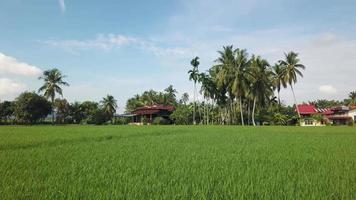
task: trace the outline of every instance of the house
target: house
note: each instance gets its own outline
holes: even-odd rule
[[[325,126],[325,124],[329,116],[333,114],[333,111],[330,109],[319,109],[317,108],[313,105],[305,104],[301,104],[303,105],[298,105],[298,109],[302,119],[301,120],[300,125],[303,126]],[[315,116],[319,116],[322,118],[320,119],[316,119],[317,117]]]
[[[165,119],[170,122],[171,122],[170,118],[169,117],[173,112],[175,109],[175,107],[173,106],[159,105],[150,105],[152,106],[148,106],[140,107],[131,112],[132,116],[132,123],[130,124],[141,125],[145,123],[150,124],[152,124],[155,118],[157,117],[161,117]]]
[[[298,108],[302,119],[301,120],[300,125],[303,126],[323,126],[328,122],[335,125],[345,125],[349,123],[350,122],[356,122],[356,106],[340,106],[332,108],[323,109],[319,109],[317,108],[313,105],[304,104],[302,105],[298,105]],[[316,119],[319,118],[315,116],[319,116],[320,119]]]
[[[351,107],[345,106],[339,106],[331,109],[333,112],[333,114],[327,117],[332,122],[332,124],[339,125],[345,125],[349,123],[350,122],[356,122],[356,106],[349,106]]]

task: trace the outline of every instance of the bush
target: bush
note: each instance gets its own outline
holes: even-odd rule
[[[176,109],[170,116],[170,118],[175,124],[180,125],[186,125],[190,124],[193,120],[192,116],[192,112],[189,107],[190,106],[182,105],[181,105],[176,108]]]
[[[166,119],[162,117],[156,117],[155,119],[154,117],[153,124],[154,125],[165,125],[169,124],[169,121]]]
[[[143,116],[141,119],[141,121],[143,125],[147,125],[149,120],[148,119],[146,116]]]
[[[93,118],[93,123],[96,125],[102,125],[104,124],[109,120],[105,112],[101,110],[97,110],[94,115]]]
[[[114,120],[114,124],[117,125],[126,125],[130,123],[131,119],[127,117],[121,117],[123,118],[118,118]]]
[[[354,126],[354,122],[352,121],[350,121],[346,124],[349,126]]]
[[[44,118],[51,113],[52,107],[50,102],[49,102],[43,97],[33,92],[25,92],[20,95],[20,96],[16,98],[16,100],[14,104],[14,114],[18,123],[33,124]]]

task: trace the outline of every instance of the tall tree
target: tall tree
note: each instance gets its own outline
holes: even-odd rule
[[[253,56],[251,59],[251,67],[249,73],[251,77],[251,84],[249,88],[249,91],[253,99],[252,120],[253,125],[256,126],[255,119],[256,103],[258,102],[260,105],[260,107],[265,106],[269,100],[269,98],[273,93],[272,71],[270,70],[268,62],[258,56],[258,57]]]
[[[62,92],[62,88],[59,86],[69,86],[69,84],[63,80],[66,76],[61,73],[58,69],[54,68],[55,69],[48,70],[43,72],[43,75],[38,78],[44,81],[44,85],[43,86],[39,88],[39,92],[43,92],[44,90],[44,95],[46,98],[51,100],[52,106],[52,124],[56,123],[55,122],[55,119],[54,104],[56,93],[57,93],[62,96],[63,96]]]
[[[209,102],[208,104],[209,99],[213,99],[215,91],[213,90],[215,89],[213,81],[209,74],[203,73],[200,74],[201,89],[200,91],[203,96],[206,101],[207,99],[207,103],[204,104],[204,109],[206,121],[206,124],[209,124]]]
[[[68,123],[70,116],[70,105],[66,99],[60,99],[56,98],[54,104],[54,108],[56,112],[56,122],[59,123]]]
[[[243,109],[242,98],[245,96],[248,85],[248,76],[247,72],[249,64],[247,51],[243,49],[241,50],[237,48],[238,49],[235,49],[234,72],[234,79],[232,89],[235,95],[239,98],[240,110],[241,120],[241,124],[244,125]]]
[[[8,120],[13,114],[14,110],[14,102],[8,101],[3,101],[5,102],[0,102],[0,121],[3,120],[4,120],[6,124]]]
[[[278,97],[278,101],[279,107],[281,106],[280,93],[282,87],[285,88],[287,87],[287,84],[283,75],[283,71],[284,69],[281,65],[277,64],[276,63],[273,67],[274,79],[274,84],[276,88]]]
[[[298,74],[301,77],[303,77],[303,75],[301,71],[305,69],[305,67],[304,65],[300,63],[300,59],[298,58],[298,54],[292,51],[288,53],[285,53],[285,60],[281,60],[280,63],[283,67],[283,76],[285,81],[290,85],[292,92],[294,100],[294,103],[299,117],[300,117],[300,113],[298,107],[296,98],[293,86],[297,81]]]
[[[33,92],[24,92],[17,97],[14,104],[14,116],[16,117],[16,121],[20,123],[33,124],[44,118],[50,114],[51,112],[51,103],[44,97],[37,94]]]
[[[228,122],[232,124],[232,114],[233,110],[232,108],[235,97],[233,89],[233,85],[236,73],[235,72],[234,66],[235,62],[235,55],[234,50],[232,45],[228,46],[224,46],[222,51],[218,51],[219,55],[219,57],[215,62],[217,63],[214,67],[218,72],[216,79],[218,88],[221,90],[226,89],[226,92],[228,96],[228,103],[227,107],[225,107],[226,110],[230,110],[227,115],[229,118]]]
[[[103,107],[104,112],[110,120],[112,120],[114,116],[115,112],[116,114],[117,104],[117,100],[111,95],[107,95],[107,96],[103,98],[101,102]]]
[[[195,57],[195,58],[191,60],[191,66],[193,67],[192,69],[188,71],[189,76],[189,80],[193,81],[194,83],[194,100],[193,117],[193,124],[196,125],[196,101],[197,89],[196,84],[198,80],[199,76],[199,72],[198,67],[200,63],[199,61],[199,57]]]
[[[175,105],[177,101],[176,98],[177,90],[173,88],[173,85],[169,85],[164,91],[166,94],[165,93],[166,103],[164,104],[169,105]]]
[[[181,99],[180,98],[180,103],[186,105],[189,100],[189,94],[187,93],[183,93]]]
[[[349,98],[352,100],[356,100],[356,91],[351,92],[349,94]]]

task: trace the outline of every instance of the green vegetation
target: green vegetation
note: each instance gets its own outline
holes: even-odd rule
[[[250,127],[222,126],[144,126],[140,127],[124,126],[40,126],[24,127],[2,126],[0,130],[0,195],[2,199],[356,199],[356,129],[352,127],[315,127],[311,128],[293,127]]]

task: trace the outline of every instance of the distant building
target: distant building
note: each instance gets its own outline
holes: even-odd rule
[[[157,105],[150,105],[152,106],[148,106],[140,107],[131,112],[132,118],[132,122],[131,124],[141,125],[145,123],[150,124],[152,124],[155,118],[157,117],[161,117],[168,121],[169,122],[171,122],[170,117],[170,116],[173,112],[175,109],[175,107],[173,106]]]
[[[345,125],[351,121],[352,121],[356,122],[356,106],[349,106],[351,107],[344,106],[341,106],[330,109],[333,111],[333,115],[328,116],[328,119],[333,123],[331,124],[340,125]]]
[[[328,122],[335,125],[345,125],[349,122],[352,121],[356,122],[356,106],[351,106],[349,107],[345,106],[333,107],[335,108],[319,109],[317,108],[313,105],[304,104],[302,105],[298,105],[298,108],[302,119],[301,120],[300,125],[303,126],[323,126]],[[318,120],[316,116],[322,116],[320,117],[323,118]]]

